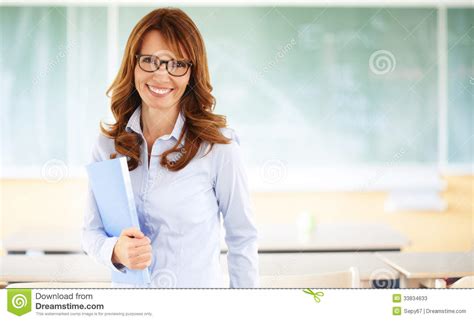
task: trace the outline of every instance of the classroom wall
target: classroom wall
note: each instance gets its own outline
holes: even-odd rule
[[[315,215],[316,223],[327,222],[386,222],[407,236],[412,241],[405,251],[466,251],[472,249],[474,238],[473,202],[474,198],[474,176],[443,177],[447,182],[447,189],[442,195],[448,203],[449,209],[443,213],[431,212],[419,212],[385,213],[383,209],[386,193],[380,192],[330,192],[252,193],[252,199],[254,204],[256,223],[279,223],[286,224],[294,222],[300,213],[305,211]],[[50,183],[40,180],[9,179],[0,181],[1,224],[0,237],[2,238],[16,231],[28,232],[29,230],[47,228],[70,229],[81,226],[87,181],[76,179],[64,180],[58,183]]]

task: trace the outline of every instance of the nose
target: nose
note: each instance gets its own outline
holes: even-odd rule
[[[170,77],[166,68],[166,64],[165,63],[161,63],[159,67],[156,71],[153,72],[153,78],[157,80],[157,81],[161,83],[164,82],[168,82],[170,81]]]
[[[160,62],[160,66],[159,67],[154,73],[167,73],[165,74],[169,73],[167,71],[166,63],[168,62],[163,61],[165,62]]]

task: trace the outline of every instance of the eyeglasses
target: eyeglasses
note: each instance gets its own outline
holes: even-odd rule
[[[162,60],[158,57],[153,55],[141,55],[137,54],[136,56],[139,66],[143,71],[148,72],[154,72],[160,69],[161,65],[165,64],[167,72],[171,75],[176,77],[180,77],[185,75],[190,67],[192,66],[192,62],[185,60],[177,60],[173,59],[169,60]]]

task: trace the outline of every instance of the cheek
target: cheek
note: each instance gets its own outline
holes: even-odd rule
[[[177,84],[179,84],[180,92],[184,93],[185,90],[189,82],[189,78],[191,77],[187,76],[189,77],[183,77],[183,79],[180,79],[179,83]]]
[[[142,81],[143,76],[141,72],[135,68],[134,74],[134,78],[135,85],[137,88]]]
[[[134,85],[136,89],[140,95],[141,96],[145,95],[146,89],[145,84],[147,81],[148,75],[140,71],[142,70],[136,70],[135,68],[134,77]]]
[[[140,78],[139,73],[136,72],[138,71],[135,71],[134,76],[134,84],[136,89],[139,90],[140,90]]]

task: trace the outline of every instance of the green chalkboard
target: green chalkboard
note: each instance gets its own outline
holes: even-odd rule
[[[297,166],[370,163],[434,163],[437,159],[438,106],[437,99],[437,10],[433,8],[345,8],[265,7],[225,8],[182,8],[195,20],[206,41],[213,84],[217,100],[216,111],[228,115],[230,123],[239,132],[250,162],[257,166],[269,158],[276,158]],[[153,8],[120,8],[120,47],[123,48],[133,24]]]
[[[474,9],[450,9],[448,12],[448,59],[449,63],[448,76],[448,129],[449,133],[448,140],[448,161],[452,163],[470,163],[474,162],[474,74],[474,66],[473,62],[474,56]]]
[[[279,7],[182,7],[195,21],[204,37],[207,47],[213,92],[217,100],[216,112],[227,115],[230,124],[238,133],[249,165],[257,168],[270,159],[280,160],[291,167],[315,167],[327,165],[430,164],[439,162],[438,59],[438,11],[437,7],[409,8],[368,8]],[[155,7],[118,7],[118,30],[113,30],[108,7],[64,6],[0,6],[0,62],[1,168],[41,166],[51,159],[61,159],[74,166],[88,162],[91,144],[98,132],[98,122],[107,116],[108,102],[104,94],[118,68],[113,66],[114,57],[120,60],[129,34],[136,22]],[[447,73],[448,104],[447,121],[448,163],[473,163],[474,86],[473,51],[474,28],[474,8],[448,8],[447,13],[448,68]],[[115,53],[110,45],[117,37],[119,50]]]

